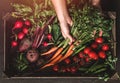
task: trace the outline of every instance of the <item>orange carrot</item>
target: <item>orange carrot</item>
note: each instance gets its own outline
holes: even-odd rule
[[[43,55],[47,55],[50,54],[58,49],[58,47],[54,47],[52,48],[48,51],[46,52],[41,54],[43,57]]]
[[[68,54],[72,49],[73,51],[74,45],[75,44],[72,44],[68,50],[66,54]]]
[[[66,55],[62,57],[59,61],[60,62],[65,59],[72,55],[74,51],[72,49],[69,53],[65,54]]]
[[[53,60],[50,62],[54,64],[58,62],[57,61],[62,57],[62,54],[61,54]]]
[[[43,66],[41,69],[51,66],[57,63],[62,56],[61,54],[49,63]]]
[[[48,62],[49,62],[58,56],[63,50],[63,48],[59,48],[57,51]]]
[[[69,48],[65,55],[59,60],[59,62],[65,59],[70,56],[73,52],[74,45],[72,44]]]

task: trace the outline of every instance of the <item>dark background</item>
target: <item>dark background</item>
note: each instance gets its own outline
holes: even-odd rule
[[[103,81],[95,79],[77,79],[79,78],[70,79],[60,78],[62,79],[57,78],[51,79],[43,78],[45,79],[40,78],[42,79],[33,78],[35,79],[7,79],[3,78],[4,74],[3,73],[3,63],[4,47],[4,32],[3,21],[2,19],[4,15],[5,17],[5,14],[12,11],[12,9],[10,5],[11,2],[18,2],[22,3],[26,2],[25,3],[27,2],[29,4],[28,2],[30,2],[30,0],[0,0],[0,83],[22,83],[20,82],[25,83],[27,82],[34,83],[32,82],[36,83],[40,82],[51,83],[49,82],[54,83],[64,83],[62,82],[69,83],[74,83],[72,82],[77,83],[104,83]],[[109,7],[110,5],[109,9],[116,12],[117,13],[116,26],[117,31],[116,29],[117,45],[117,56],[119,59],[117,65],[117,70],[119,73],[120,76],[120,53],[119,49],[120,51],[120,9],[119,7],[120,3],[119,5],[120,1],[118,0],[108,0],[108,1],[112,1],[112,3],[110,2]],[[116,80],[111,80],[106,83],[120,83],[120,81]]]

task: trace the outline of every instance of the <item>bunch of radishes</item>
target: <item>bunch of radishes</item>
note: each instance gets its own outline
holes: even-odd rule
[[[89,62],[90,61],[86,59],[89,59],[87,57],[83,57],[86,55],[82,52],[80,52],[79,55],[74,56],[67,58],[64,60],[59,64],[54,65],[53,67],[53,71],[58,72],[67,72],[65,73],[69,72],[72,73],[76,73],[79,69],[82,65],[83,66]]]
[[[77,68],[74,66],[69,67],[68,65],[68,67],[62,66],[62,67],[58,65],[54,65],[53,68],[54,71],[57,72],[65,72],[63,73],[68,72],[74,73],[77,72]]]
[[[85,57],[89,57],[89,59],[94,60],[98,60],[99,58],[104,59],[108,56],[107,55],[106,52],[110,49],[109,45],[106,43],[103,42],[105,41],[103,37],[99,37],[97,38],[88,46],[83,50],[83,52],[85,55]]]
[[[12,29],[13,34],[15,35],[15,39],[11,42],[11,46],[14,47],[16,47],[18,44],[17,40],[22,40],[26,35],[27,33],[28,35],[29,29],[30,28],[32,24],[31,24],[30,20],[16,20]]]

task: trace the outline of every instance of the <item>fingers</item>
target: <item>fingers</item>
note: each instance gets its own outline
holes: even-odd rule
[[[70,46],[74,41],[74,37],[73,39],[72,36],[68,34],[67,37],[70,41],[69,42]]]
[[[62,19],[64,20],[60,21],[59,20],[61,29],[62,34],[65,39],[69,39],[69,44],[72,44],[74,42],[74,38],[68,33],[70,33],[69,26],[68,25],[72,26],[73,24],[73,22],[70,17],[65,17],[68,19]]]
[[[75,41],[73,37],[69,34],[64,34],[66,33],[62,32],[63,37],[66,39],[68,38],[69,40],[69,45],[70,45]]]
[[[73,21],[72,20],[68,23],[71,27],[73,25]]]
[[[62,32],[62,35],[66,40],[67,36],[63,33],[65,32],[60,31]]]
[[[71,27],[73,24],[73,22],[71,18],[69,17],[68,16],[66,20],[67,22]]]

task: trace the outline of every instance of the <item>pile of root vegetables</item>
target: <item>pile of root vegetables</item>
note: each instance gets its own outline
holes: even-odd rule
[[[117,59],[114,55],[113,51],[114,44],[113,37],[112,33],[113,21],[111,18],[105,17],[104,16],[100,10],[90,6],[86,6],[82,9],[76,9],[74,6],[69,9],[70,15],[73,21],[73,25],[70,28],[70,34],[74,37],[75,41],[70,45],[68,44],[69,40],[70,39],[64,39],[62,35],[57,17],[53,16],[47,16],[51,19],[45,19],[45,22],[42,22],[37,19],[37,21],[33,18],[29,18],[33,16],[31,16],[27,18],[27,16],[23,16],[22,21],[17,20],[14,24],[14,26],[12,30],[14,37],[12,37],[13,41],[12,40],[11,47],[13,48],[17,48],[18,52],[18,55],[16,59],[16,67],[17,67],[19,71],[29,70],[31,67],[37,71],[43,71],[46,69],[51,69],[52,67],[52,71],[57,73],[70,73],[74,74],[79,73],[82,75],[96,75],[104,77],[104,75],[106,79],[110,77],[107,70],[111,71],[115,71],[115,67],[114,66]],[[23,67],[21,62],[23,59],[26,64]],[[13,18],[14,17],[16,17],[14,12]],[[40,25],[38,24],[42,24],[42,26]],[[19,19],[19,17],[16,18]]]

